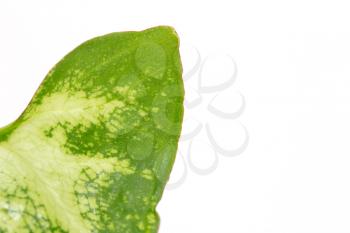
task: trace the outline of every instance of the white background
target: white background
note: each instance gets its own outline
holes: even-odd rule
[[[246,97],[246,108],[241,118],[225,123],[210,119],[205,100],[192,116],[203,123],[208,122],[219,131],[218,137],[235,143],[234,126],[239,120],[249,130],[250,140],[247,149],[240,156],[230,157],[218,155],[219,163],[215,171],[203,176],[189,170],[185,182],[175,189],[167,189],[158,209],[162,219],[159,233],[253,233],[257,232],[276,233],[331,233],[350,232],[350,30],[350,3],[346,1],[269,0],[215,1],[94,1],[90,0],[72,1],[36,1],[0,0],[0,126],[10,123],[23,111],[38,86],[50,68],[69,51],[87,39],[113,31],[139,30],[158,25],[171,25],[175,27],[182,41],[197,48],[203,57],[212,54],[230,54],[237,62],[238,74],[234,87]],[[190,62],[187,51],[182,49],[185,69]],[[218,64],[217,69],[218,75],[213,75],[213,79],[223,76],[222,70]],[[173,175],[178,173],[181,162],[177,161]],[[199,159],[201,151],[192,154]],[[186,88],[188,95],[190,89],[187,81]],[[187,154],[184,162],[188,168]],[[229,99],[226,108],[231,108]]]

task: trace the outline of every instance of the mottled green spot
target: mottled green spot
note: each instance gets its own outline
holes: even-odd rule
[[[135,60],[136,64],[144,74],[150,77],[158,79],[164,78],[163,77],[166,67],[167,59],[166,54],[162,46],[159,44],[152,41],[142,41],[139,45],[136,52],[135,56]]]
[[[148,132],[144,132],[144,133],[139,135],[139,136],[131,138],[128,143],[127,148],[128,152],[134,160],[143,160],[150,156],[153,151],[154,143],[154,137],[152,133]]]

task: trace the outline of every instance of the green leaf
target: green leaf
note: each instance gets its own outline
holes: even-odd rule
[[[74,233],[99,232],[131,233],[136,232],[158,232],[159,218],[155,210],[170,174],[174,161],[183,118],[183,102],[184,94],[178,37],[171,27],[161,26],[138,32],[126,32],[114,33],[92,39],[82,44],[62,59],[48,74],[25,111],[15,122],[0,130],[0,232],[30,233],[43,232],[70,232]]]

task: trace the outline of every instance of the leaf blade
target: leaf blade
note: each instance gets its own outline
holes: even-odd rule
[[[173,29],[168,27],[157,27],[139,32],[113,33],[87,41],[63,58],[50,72],[36,93],[27,109],[16,122],[4,130],[0,130],[0,159],[6,166],[0,166],[0,182],[10,178],[10,184],[0,189],[0,231],[39,232],[157,232],[159,219],[155,209],[160,199],[174,162],[177,145],[180,134],[183,114],[183,90],[181,61],[178,50],[178,39]],[[20,190],[26,190],[24,201],[17,195]],[[19,215],[11,215],[15,207],[22,209]],[[9,226],[4,223],[5,219],[12,222]],[[171,111],[165,109],[169,104]]]

